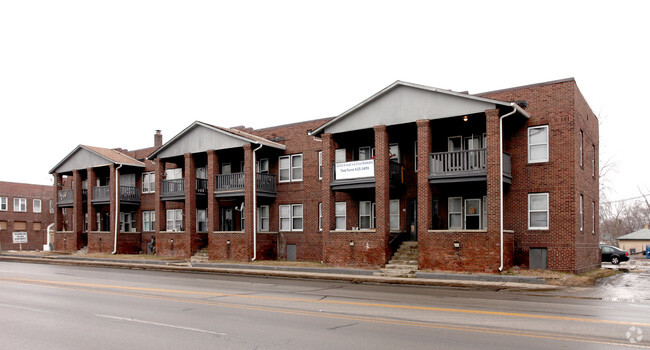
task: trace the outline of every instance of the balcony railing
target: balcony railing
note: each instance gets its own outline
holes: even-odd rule
[[[136,203],[140,203],[140,192],[138,188],[134,186],[120,186],[120,201]],[[93,187],[92,192],[92,203],[106,203],[110,202],[110,186],[99,186]]]
[[[223,174],[219,174],[215,176],[215,192],[237,192],[244,191],[245,185],[245,178],[244,173],[240,172],[241,173]],[[258,173],[257,174],[256,186],[258,191],[269,193],[276,193],[276,176],[268,174]]]
[[[72,206],[74,203],[74,190],[72,189],[68,189],[64,190],[60,190],[58,191],[57,200],[57,205],[60,206]],[[86,202],[87,196],[87,190],[83,189],[82,192],[82,200]]]
[[[486,149],[430,153],[430,179],[474,177],[479,176],[485,177],[487,174],[487,166]],[[504,152],[502,157],[503,167],[503,175],[511,178],[511,156]]]
[[[137,187],[133,186],[120,186],[120,201],[139,202],[140,200],[140,192]]]
[[[169,198],[180,199],[184,197],[185,193],[185,179],[174,179],[170,180],[162,180],[162,188],[161,197],[169,199]],[[205,195],[207,192],[207,179],[196,179],[196,194],[201,195]]]
[[[105,202],[110,201],[110,186],[96,186],[98,187],[93,187],[92,192],[92,202]]]

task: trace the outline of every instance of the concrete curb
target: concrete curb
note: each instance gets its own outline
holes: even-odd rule
[[[266,277],[295,278],[321,280],[344,281],[355,283],[396,284],[405,285],[456,287],[498,291],[502,290],[515,291],[548,291],[561,289],[564,287],[542,284],[535,282],[522,283],[518,281],[499,281],[450,279],[448,274],[426,274],[420,278],[404,278],[372,276],[372,270],[364,270],[325,268],[311,268],[264,266],[256,266],[232,264],[193,264],[176,261],[162,261],[158,260],[136,261],[116,259],[99,259],[65,256],[39,256],[29,257],[6,254],[0,254],[0,261],[35,263],[75,266],[84,266],[181,272],[208,273],[230,275],[244,275]]]

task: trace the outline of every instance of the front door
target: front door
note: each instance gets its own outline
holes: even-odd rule
[[[231,207],[223,207],[221,208],[220,219],[220,231],[233,231],[235,230],[234,226],[233,213],[233,208]]]
[[[409,230],[409,234],[408,241],[417,241],[417,199],[408,199],[407,204],[407,225],[408,223],[407,229]]]

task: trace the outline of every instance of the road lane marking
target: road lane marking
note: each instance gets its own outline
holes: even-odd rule
[[[196,332],[205,333],[222,336],[227,335],[224,333],[216,332],[212,331],[194,328],[167,324],[150,321],[141,320],[133,318],[122,317],[114,316],[107,315],[95,314],[95,316],[105,318],[117,320],[137,323],[165,327],[184,330]]]
[[[251,305],[237,304],[197,299],[188,299],[171,296],[139,294],[125,291],[88,289],[77,286],[71,286],[52,284],[37,284],[22,282],[10,282],[18,284],[79,291],[92,293],[160,300],[165,301],[223,307],[253,311],[261,311],[301,316],[307,316],[343,320],[361,321],[371,323],[440,329],[465,332],[471,332],[496,335],[517,336],[532,338],[577,342],[604,345],[611,345],[638,348],[650,349],[650,346],[642,344],[631,344],[626,341],[594,336],[587,338],[583,336],[553,333],[549,332],[522,331],[474,326],[451,325],[441,323],[422,321],[414,321],[366,316],[358,316],[317,311],[289,309]]]
[[[33,311],[40,312],[48,312],[48,311],[41,309],[34,308],[21,306],[9,304],[0,303],[0,307],[14,308],[17,309]]]

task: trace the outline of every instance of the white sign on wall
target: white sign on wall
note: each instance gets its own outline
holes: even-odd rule
[[[368,177],[375,177],[374,164],[374,160],[370,160],[354,161],[355,162],[335,163],[335,179],[338,180],[359,178]]]
[[[28,243],[28,239],[27,232],[13,232],[13,243],[16,244]]]

